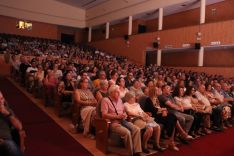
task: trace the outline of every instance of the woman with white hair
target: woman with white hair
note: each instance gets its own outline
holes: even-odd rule
[[[109,84],[107,80],[101,80],[100,83],[100,89],[96,92],[95,97],[96,98],[98,102],[102,100],[103,97],[107,97],[108,96],[108,92]]]
[[[154,149],[160,151],[161,153],[164,149],[160,147],[159,143],[161,131],[160,126],[153,120],[155,119],[151,117],[142,110],[139,104],[140,103],[136,103],[136,100],[134,95],[130,93],[126,93],[125,98],[126,102],[124,104],[125,109],[128,115],[134,118],[132,122],[137,126],[142,129],[145,129],[142,142],[142,149],[144,153],[149,153],[149,151],[147,147],[148,140],[154,135],[154,142],[153,147]]]

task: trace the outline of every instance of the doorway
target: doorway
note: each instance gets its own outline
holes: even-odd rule
[[[67,34],[61,33],[61,41],[68,44],[74,43],[74,35],[70,34]]]
[[[154,50],[150,51],[146,51],[146,56],[145,65],[148,66],[151,64],[157,64],[157,50]]]

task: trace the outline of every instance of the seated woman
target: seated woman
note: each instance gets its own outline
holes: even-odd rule
[[[58,86],[58,93],[60,96],[62,105],[62,109],[63,109],[60,115],[63,115],[63,112],[64,114],[67,109],[69,113],[70,112],[71,112],[72,99],[73,92],[75,88],[75,85],[73,81],[72,80],[72,76],[71,72],[67,72],[64,76],[62,82],[61,80]]]
[[[130,91],[125,87],[125,82],[124,78],[120,77],[119,77],[116,82],[116,83],[119,87],[120,94],[120,98],[123,99],[124,98],[126,93]]]
[[[37,97],[39,96],[40,97],[42,90],[43,86],[43,82],[45,75],[45,73],[43,69],[42,65],[38,64],[40,65],[37,66],[38,70],[35,74],[34,79],[35,90],[36,96]]]
[[[103,98],[108,96],[108,92],[109,84],[107,80],[100,80],[100,89],[95,93],[95,97],[98,102],[100,102],[102,99]]]
[[[153,134],[154,134],[154,142],[153,147],[154,149],[159,151],[163,151],[164,149],[160,147],[159,143],[160,137],[161,132],[160,127],[156,122],[155,123],[153,118],[152,118],[142,110],[139,104],[135,102],[135,97],[134,95],[130,93],[126,93],[125,98],[126,102],[124,104],[125,109],[128,115],[128,116],[133,117],[133,123],[141,129],[146,129],[143,136],[142,149],[144,153],[149,153],[149,149],[148,151],[147,146],[148,141]]]
[[[86,136],[90,136],[90,127],[92,120],[92,119],[95,115],[96,105],[97,105],[97,101],[94,96],[92,92],[88,88],[88,79],[82,79],[79,81],[79,85],[78,88],[80,89],[76,89],[74,93],[74,98],[75,104],[80,105],[77,107],[81,107],[80,110],[81,110],[80,113],[82,121],[84,128],[83,134]]]
[[[56,89],[57,84],[58,82],[56,78],[55,77],[54,73],[50,70],[48,70],[48,73],[44,80],[45,96],[45,104],[46,106],[53,105],[54,103],[54,97]]]
[[[179,151],[179,148],[175,146],[174,139],[175,129],[176,127],[178,131],[185,140],[187,140],[191,138],[182,128],[179,123],[175,115],[171,113],[168,112],[166,108],[161,108],[157,97],[157,92],[158,92],[156,88],[153,88],[149,90],[149,96],[146,100],[146,103],[143,111],[151,113],[154,118],[156,122],[162,124],[165,128],[167,132],[167,136],[170,138],[166,141],[170,148],[176,151]]]
[[[134,80],[133,82],[133,86],[130,87],[130,92],[134,94],[136,98],[137,101],[141,96],[145,95],[144,94],[141,88],[140,83],[138,80]]]
[[[191,90],[191,87],[188,87],[188,89],[186,89],[186,95],[184,92],[184,87],[176,87],[174,91],[174,98],[176,102],[178,105],[182,105],[183,109],[184,109],[184,113],[191,115],[194,117],[194,121],[190,129],[189,134],[194,137],[198,137],[197,135],[200,128],[203,116],[203,114],[198,112],[196,107],[193,105],[192,104],[192,97],[190,96],[195,89]],[[204,128],[205,130],[203,131],[207,132],[208,130]]]

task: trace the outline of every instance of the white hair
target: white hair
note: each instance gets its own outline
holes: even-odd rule
[[[106,80],[102,80],[101,79],[100,84],[101,87],[105,85],[106,84],[108,84],[108,81]]]
[[[117,85],[111,85],[108,91],[109,95],[110,94],[114,91],[119,90],[119,86]]]

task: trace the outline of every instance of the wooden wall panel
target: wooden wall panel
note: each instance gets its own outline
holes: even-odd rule
[[[44,38],[53,39],[58,39],[58,33],[57,35],[58,30],[57,25],[43,23],[37,22],[33,22],[32,20],[33,27],[32,25],[32,30],[28,31],[28,30],[17,29],[16,26],[17,23],[19,19],[4,16],[0,16],[0,33],[14,34],[28,36]]]
[[[203,45],[210,45],[211,42],[216,41],[220,41],[222,45],[223,44],[229,44],[234,43],[234,20],[230,20],[232,21],[226,21],[222,22],[212,23],[206,24],[201,26],[202,38],[201,42],[202,42]]]
[[[197,25],[199,24],[200,16],[200,8],[196,8],[198,9],[194,9],[178,13],[172,15],[164,16],[163,23],[163,28],[164,30],[190,26]],[[209,23],[234,19],[234,10],[233,8],[234,4],[234,0],[225,0],[225,1],[206,6],[206,23]],[[158,27],[158,19],[145,20],[143,19],[141,20],[134,20],[133,25],[133,34],[137,34],[138,32],[137,31],[138,21],[140,21],[140,24],[145,24],[147,28],[147,32],[150,32],[157,31]],[[128,22],[127,22],[112,26],[113,30],[110,29],[110,38],[120,37],[125,35],[127,32],[128,26]],[[94,33],[93,35],[95,41],[100,40],[105,38],[99,38],[100,34],[98,33]],[[211,10],[214,10],[215,8],[215,13]]]
[[[211,66],[224,67],[234,67],[234,49],[230,49],[226,50],[225,49],[223,50],[206,50],[204,53],[204,66],[208,66],[209,68],[209,66],[213,67]]]
[[[155,41],[158,35],[158,32],[151,32],[153,33],[148,33],[130,36],[130,43],[129,48],[123,38],[118,38],[100,41],[90,43],[94,46],[116,54],[124,55],[137,62],[145,65],[145,52],[147,48],[152,48],[152,42]],[[209,46],[210,42],[219,40],[223,44],[234,44],[234,21],[230,20],[232,21],[227,21],[215,23],[205,24],[201,26],[202,37],[201,44],[204,46]],[[160,46],[162,49],[167,45],[172,45],[173,48],[181,48],[183,43],[191,43],[192,48],[196,40],[196,34],[199,30],[199,26],[189,26],[191,27],[178,28],[176,29],[166,30],[159,32],[160,38],[161,38],[160,42]],[[188,66],[197,65],[197,60],[196,63],[192,63]]]
[[[196,33],[198,32],[199,28],[198,26],[193,26],[189,27],[186,27],[174,29],[166,30],[160,32],[160,39],[161,37],[160,45],[161,43],[161,48],[163,48],[167,45],[172,45],[173,48],[180,48],[183,46],[181,45],[187,43],[194,44],[196,41]]]
[[[198,58],[198,51],[194,50],[188,50],[184,51],[170,52],[168,52],[162,51],[162,58],[161,62],[163,66],[197,66]]]

